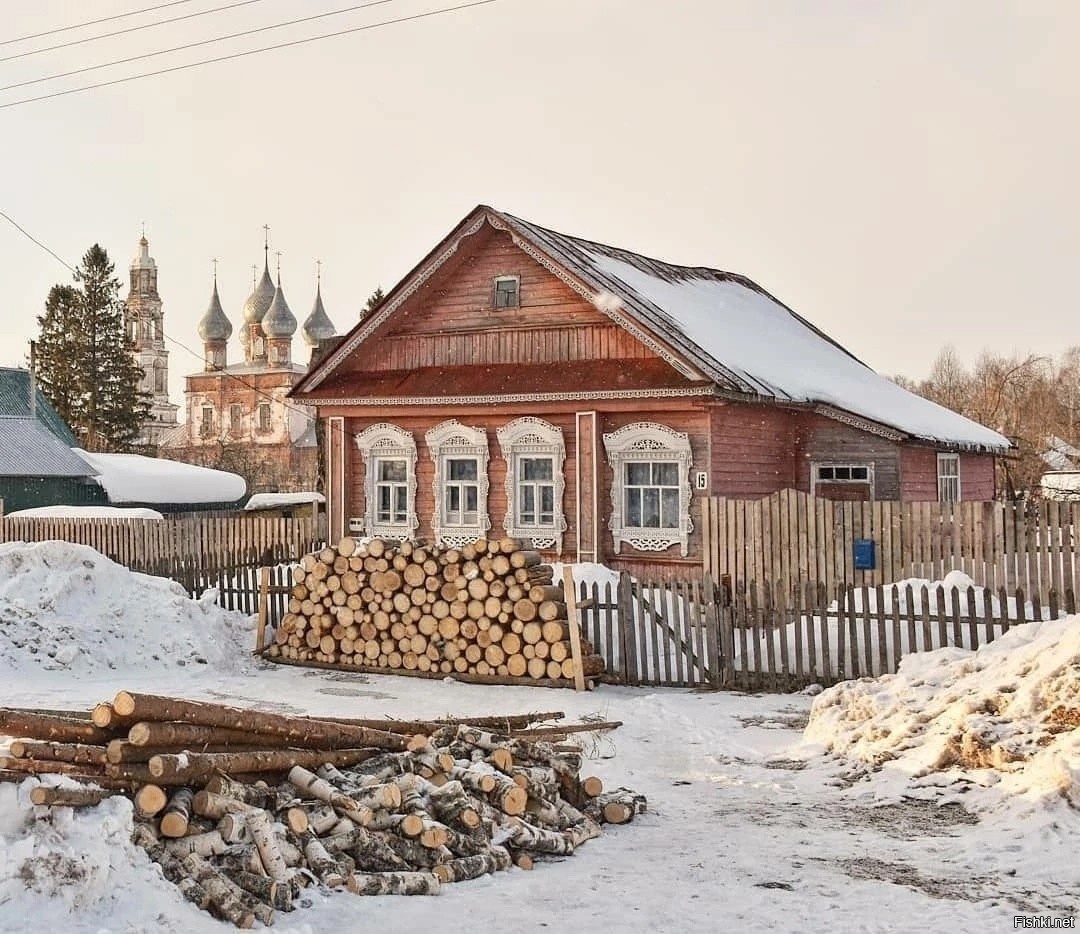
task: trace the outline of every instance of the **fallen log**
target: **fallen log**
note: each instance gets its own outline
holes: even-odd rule
[[[86,788],[78,788],[40,785],[30,790],[30,800],[32,804],[42,806],[88,807],[97,805],[107,798],[117,793],[116,789]]]
[[[7,708],[0,708],[0,736],[7,736],[16,738],[29,737],[37,740],[98,745],[103,745],[115,736],[115,731],[98,728],[88,718],[81,719],[34,713],[19,709]]]
[[[9,746],[11,756],[17,758],[34,759],[40,761],[61,762],[95,766],[103,766],[106,762],[106,749],[102,746],[52,742],[41,742],[22,740],[15,740]]]
[[[280,736],[304,745],[308,749],[333,746],[358,748],[362,746],[394,750],[405,749],[406,737],[387,732],[303,718],[289,717],[265,712],[173,698],[122,691],[115,696],[113,708],[124,716],[133,716],[144,721],[183,721],[192,724]]]
[[[205,782],[218,773],[250,772],[282,772],[297,766],[315,766],[327,761],[340,765],[356,764],[376,755],[378,751],[370,749],[346,749],[326,752],[307,749],[286,749],[252,752],[216,753],[199,754],[189,753],[158,755],[149,760],[149,773],[155,780],[189,783]]]

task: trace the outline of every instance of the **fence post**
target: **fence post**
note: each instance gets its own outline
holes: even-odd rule
[[[708,647],[708,664],[710,685],[715,689],[719,688],[722,682],[721,667],[721,660],[723,656],[720,643],[722,624],[720,620],[722,613],[717,597],[717,589],[714,584],[711,574],[705,573],[704,578],[706,620],[706,640]]]
[[[255,651],[259,651],[263,648],[265,637],[265,631],[268,613],[268,600],[270,568],[264,565],[259,570],[258,612]]]
[[[619,626],[620,656],[624,680],[628,684],[637,684],[637,647],[635,618],[630,575],[624,571],[619,574],[617,589],[617,617]]]

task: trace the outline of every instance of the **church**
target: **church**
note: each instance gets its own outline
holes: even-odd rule
[[[185,422],[177,423],[177,406],[168,401],[168,352],[164,349],[162,304],[157,288],[157,268],[144,235],[131,268],[131,288],[126,304],[126,321],[144,377],[143,390],[151,395],[152,409],[141,439],[162,457],[232,471],[246,478],[249,493],[311,491],[318,486],[318,452],[313,408],[293,402],[286,397],[307,371],[307,365],[293,361],[292,343],[299,325],[286,299],[281,282],[280,262],[274,279],[270,274],[268,245],[264,245],[264,270],[242,307],[237,329],[243,359],[229,363],[229,342],[235,330],[221,303],[215,272],[210,303],[197,328],[203,344],[203,370],[185,376]],[[336,333],[322,301],[321,284],[317,279],[313,310],[298,330],[310,350]]]

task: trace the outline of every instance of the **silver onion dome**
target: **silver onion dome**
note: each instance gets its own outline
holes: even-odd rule
[[[245,323],[252,324],[260,322],[265,316],[275,296],[275,287],[268,269],[268,264],[264,262],[264,272],[259,282],[244,304],[243,309],[243,316]]]
[[[320,341],[336,335],[336,329],[325,310],[321,295],[321,282],[318,286],[314,305],[312,311],[302,325],[301,332],[304,341],[311,347],[316,347]]]
[[[286,301],[279,279],[279,280],[270,305],[261,321],[263,331],[267,338],[291,338],[297,329],[297,321]]]
[[[198,333],[205,342],[227,341],[232,334],[233,330],[231,323],[225,314],[220,301],[217,284],[215,276],[212,296],[207,310],[198,323]]]

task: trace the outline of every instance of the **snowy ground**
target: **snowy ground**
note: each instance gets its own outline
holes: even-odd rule
[[[0,656],[0,704],[55,708],[88,706],[125,689],[203,697],[288,713],[407,717],[561,709],[571,718],[597,714],[626,724],[594,746],[587,770],[610,786],[625,785],[648,795],[650,812],[626,827],[611,827],[568,860],[447,887],[439,898],[360,898],[341,893],[325,899],[314,893],[312,908],[278,916],[277,930],[309,934],[327,931],[577,931],[586,934],[657,931],[987,931],[1012,929],[1016,913],[1068,914],[1080,910],[1080,875],[1075,857],[1080,818],[1064,797],[1035,788],[1020,796],[954,769],[915,780],[900,767],[869,772],[865,765],[824,752],[821,735],[803,739],[813,697],[798,695],[755,696],[603,687],[589,694],[520,687],[501,687],[246,664],[166,665],[149,670],[137,661],[59,670],[44,668],[32,656]],[[86,813],[59,811],[52,824],[35,820],[12,786],[0,786],[0,932],[207,932],[227,929],[185,903],[125,841],[131,810],[120,800]],[[195,611],[176,614],[179,626],[202,626]],[[114,623],[123,630],[141,624],[124,613]],[[0,611],[16,595],[0,593]]]

